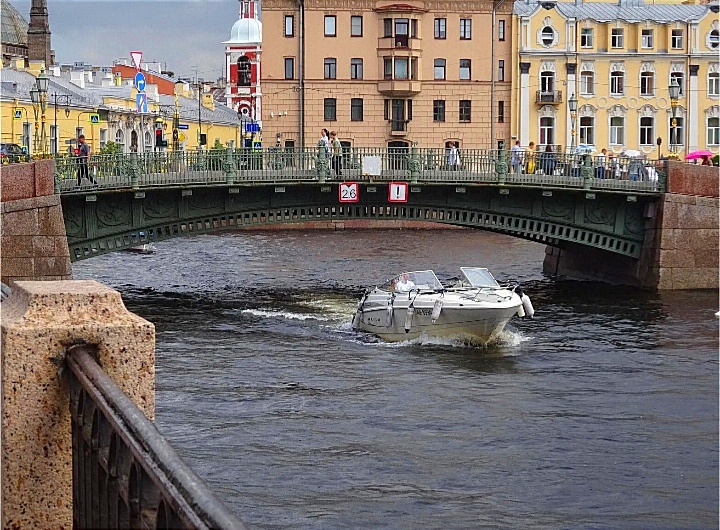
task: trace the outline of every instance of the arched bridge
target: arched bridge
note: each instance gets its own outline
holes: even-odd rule
[[[295,150],[268,149],[261,151],[235,150],[95,156],[89,161],[88,178],[77,184],[78,162],[72,158],[56,161],[55,188],[60,194],[72,261],[179,236],[267,224],[358,219],[430,221],[494,231],[555,246],[570,243],[602,250],[630,258],[639,258],[644,244],[646,218],[665,189],[664,174],[647,162],[634,174],[631,160],[619,160],[617,178],[603,178],[590,156],[554,156],[551,163],[539,157],[515,172],[508,164],[504,152],[464,151],[460,165],[448,165],[442,151],[414,149],[408,151],[359,149],[346,150],[333,161],[323,149]],[[615,171],[602,171],[615,177]]]

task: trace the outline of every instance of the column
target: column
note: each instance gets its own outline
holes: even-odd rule
[[[566,63],[567,85],[567,93],[565,97],[567,98],[564,104],[566,120],[566,134],[565,149],[572,145],[572,120],[568,105],[570,98],[574,93],[576,99],[578,99],[578,95],[576,83],[576,63]],[[576,113],[576,124],[575,122],[576,138],[579,127],[579,117]],[[578,103],[578,109],[580,106]]]
[[[689,65],[689,84],[687,97],[688,103],[688,107],[686,110],[685,123],[688,135],[687,138],[688,143],[686,153],[699,149],[699,123],[701,119],[699,115],[698,102],[698,77],[699,65]]]
[[[520,119],[519,126],[520,124],[519,138],[521,145],[526,146],[530,140],[530,130],[529,126],[530,108],[530,88],[529,73],[531,63],[527,62],[520,62],[520,107],[519,111]]]

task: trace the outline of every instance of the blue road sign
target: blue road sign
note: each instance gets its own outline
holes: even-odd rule
[[[245,131],[251,133],[255,133],[260,132],[260,128],[259,124],[255,123],[247,123],[245,126]]]
[[[187,130],[189,129],[189,125],[187,124],[178,124],[178,127],[176,128],[183,130]]]
[[[136,98],[137,110],[138,113],[148,113],[147,104],[147,95],[143,92],[137,94]]]
[[[143,92],[145,88],[146,84],[145,75],[141,72],[137,72],[135,76],[134,81],[136,87],[139,92]]]

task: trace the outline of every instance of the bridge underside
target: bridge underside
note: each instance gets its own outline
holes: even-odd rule
[[[568,244],[597,249],[636,259],[641,256],[645,226],[644,211],[653,197],[638,197],[609,193],[587,193],[575,190],[506,187],[439,185],[411,186],[408,203],[389,203],[387,184],[361,185],[357,203],[339,203],[338,184],[296,184],[298,185],[229,186],[105,192],[92,195],[64,195],[62,199],[64,216],[72,262],[146,243],[189,235],[273,224],[321,221],[340,221],[354,219],[401,220],[434,222],[493,231],[558,247]]]

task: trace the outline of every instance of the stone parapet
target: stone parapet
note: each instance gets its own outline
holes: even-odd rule
[[[26,282],[15,282],[11,297],[1,304],[2,430],[0,454],[1,515],[3,528],[72,528],[72,445],[68,386],[61,374],[66,346],[81,340],[97,345],[100,366],[149,418],[153,420],[155,405],[155,330],[151,323],[127,311],[119,293],[95,281],[58,281]]]
[[[54,194],[54,172],[55,166],[52,158],[25,163],[7,164],[0,167],[1,176],[0,181],[0,201],[5,202],[46,196]]]
[[[668,161],[668,193],[717,198],[720,197],[720,168],[711,166],[704,166],[675,161]]]

